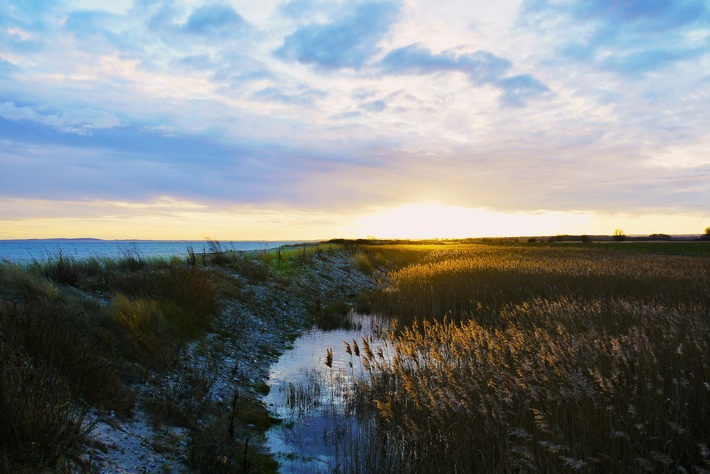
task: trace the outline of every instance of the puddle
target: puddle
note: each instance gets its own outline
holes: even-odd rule
[[[353,376],[364,370],[358,357],[354,357],[346,352],[345,340],[352,346],[353,340],[362,345],[362,337],[369,337],[374,323],[374,317],[351,313],[356,329],[310,330],[294,341],[293,347],[285,352],[271,368],[268,383],[271,392],[263,399],[273,415],[281,419],[282,423],[267,431],[267,446],[279,462],[281,473],[327,473],[342,470],[343,463],[347,462],[351,451],[357,448],[357,432],[361,428],[348,406]],[[327,349],[332,349],[332,369],[326,366]]]

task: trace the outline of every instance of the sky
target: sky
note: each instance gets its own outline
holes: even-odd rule
[[[701,234],[710,224],[710,0],[259,0],[4,0],[0,5],[0,239],[66,237],[161,239],[290,240],[347,237],[410,238],[577,234],[611,234],[618,228],[629,234]]]

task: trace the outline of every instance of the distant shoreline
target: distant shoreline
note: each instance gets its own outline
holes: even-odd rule
[[[15,242],[30,241],[85,241],[108,242],[177,242],[207,242],[207,239],[142,239],[138,238],[132,239],[107,239],[86,237],[72,238],[66,238],[58,237],[56,238],[28,238],[8,239],[0,238],[0,242],[4,242],[11,241]],[[314,240],[310,239],[304,240],[295,239],[283,240],[276,239],[272,240],[266,239],[252,239],[230,240],[225,240],[215,239],[215,241],[222,242],[237,242],[241,243],[250,242],[260,242],[269,243],[273,242],[288,243],[313,243],[327,240],[326,239],[318,240]]]
[[[47,261],[59,257],[80,259],[89,258],[121,258],[131,254],[142,258],[165,257],[182,257],[191,253],[209,253],[214,246],[224,252],[241,251],[261,251],[296,245],[308,245],[320,241],[302,241],[290,240],[278,241],[256,240],[245,241],[189,240],[108,240],[93,238],[61,238],[57,239],[10,239],[0,240],[0,259],[16,263],[26,263]]]

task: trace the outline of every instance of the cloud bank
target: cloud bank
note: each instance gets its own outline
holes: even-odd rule
[[[239,207],[353,215],[374,207],[427,201],[505,212],[587,212],[708,216],[710,189],[710,6],[703,0],[573,0],[502,0],[483,13],[462,0],[440,3],[432,0],[327,2],[315,0],[205,1],[44,2],[8,0],[0,5],[0,200],[42,200],[51,216],[62,216],[62,202],[148,202],[165,197],[220,212]]]

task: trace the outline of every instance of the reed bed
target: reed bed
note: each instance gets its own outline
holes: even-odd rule
[[[420,261],[391,272],[388,279],[389,285],[372,306],[375,312],[394,315],[401,321],[445,317],[459,319],[496,317],[504,306],[537,298],[556,298],[561,295],[584,299],[631,298],[635,300],[662,304],[687,303],[710,304],[710,293],[707,289],[710,280],[708,259],[683,256],[673,257],[611,252],[595,249],[526,246],[500,247],[481,245],[466,245],[437,250],[412,248],[419,253]]]
[[[469,245],[435,249],[404,249],[408,256],[418,251],[419,261],[390,273],[389,284],[376,298],[373,307],[394,317],[396,324],[379,334],[378,348],[360,352],[367,375],[360,378],[356,391],[359,417],[376,422],[366,445],[378,463],[358,468],[366,472],[707,472],[710,468],[710,266],[708,258],[648,255],[577,248]]]

